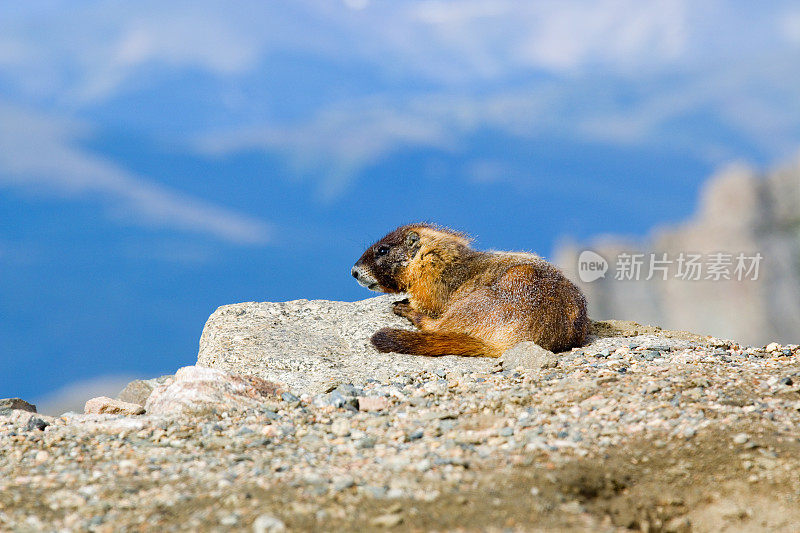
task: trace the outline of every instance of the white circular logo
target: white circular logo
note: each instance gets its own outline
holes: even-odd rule
[[[585,250],[579,255],[578,262],[578,273],[582,282],[588,283],[604,277],[608,269],[608,262],[601,256],[595,252],[590,250]]]

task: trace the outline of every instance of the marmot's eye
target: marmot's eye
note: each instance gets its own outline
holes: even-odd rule
[[[381,256],[386,255],[389,251],[389,247],[387,246],[380,246],[376,249],[375,254],[377,256]]]

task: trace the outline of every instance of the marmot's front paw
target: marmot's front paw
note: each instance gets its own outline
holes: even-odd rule
[[[410,318],[410,317],[413,312],[409,299],[405,299],[400,301],[394,302],[392,308],[394,313],[399,316],[406,318]]]

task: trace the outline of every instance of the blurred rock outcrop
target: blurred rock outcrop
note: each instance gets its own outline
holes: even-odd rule
[[[603,237],[588,244],[563,246],[556,254],[556,262],[584,291],[589,301],[590,315],[596,319],[608,318],[629,319],[673,329],[691,330],[761,345],[772,340],[795,343],[800,337],[800,155],[794,162],[764,175],[744,166],[732,166],[712,177],[703,188],[697,214],[686,223],[675,227],[658,228],[643,242],[627,242],[621,238]],[[578,268],[579,256],[583,250],[593,250],[609,262],[609,268],[605,277],[589,282],[582,282]],[[620,279],[620,254],[643,254],[639,280]],[[680,278],[679,266],[686,270],[687,263],[678,264],[682,253],[685,260],[692,254],[700,254],[703,269],[697,280]],[[753,272],[737,272],[737,259],[741,253],[747,261],[745,267],[752,267],[755,254],[761,254],[756,280]],[[719,257],[729,278],[716,280],[709,267]],[[663,271],[656,269],[649,280],[652,253],[658,267],[668,265],[665,280]],[[673,263],[659,264],[662,258]]]

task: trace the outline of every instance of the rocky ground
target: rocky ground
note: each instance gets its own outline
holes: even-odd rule
[[[388,530],[525,531],[558,530],[617,531],[796,531],[800,520],[800,349],[796,346],[745,347],[726,341],[621,322],[596,323],[591,344],[556,356],[527,346],[501,360],[442,358],[421,360],[418,370],[388,359],[379,375],[360,374],[328,353],[326,365],[338,370],[332,378],[300,376],[295,384],[230,374],[222,353],[213,368],[189,367],[157,383],[135,385],[124,399],[144,403],[146,415],[69,413],[55,418],[24,411],[25,405],[0,405],[0,531],[65,530],[118,531],[143,530]],[[254,337],[218,328],[214,337],[238,357],[239,371],[247,370],[246,346]],[[385,298],[351,305],[385,307]],[[287,313],[309,308],[306,301]]]

